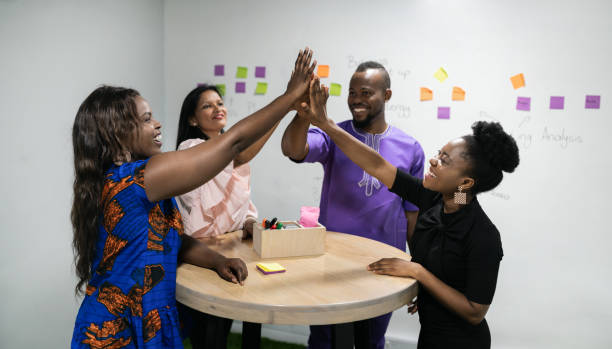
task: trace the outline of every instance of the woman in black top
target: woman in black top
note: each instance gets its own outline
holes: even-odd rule
[[[418,348],[490,348],[490,333],[484,317],[491,303],[495,290],[499,266],[503,253],[499,232],[478,203],[476,194],[492,189],[499,184],[503,176],[501,171],[512,172],[519,163],[518,148],[513,138],[505,132],[499,123],[477,122],[472,127],[474,133],[449,141],[430,162],[430,167],[423,180],[414,177],[389,163],[372,149],[357,140],[340,128],[327,116],[325,106],[328,95],[327,88],[320,85],[316,77],[310,84],[310,104],[302,103],[300,114],[328,134],[334,142],[353,162],[378,179],[392,191],[419,207],[419,214],[414,233],[407,236],[409,247],[412,254],[412,262],[396,258],[385,258],[369,265],[368,269],[376,273],[415,278],[421,287],[416,303],[409,307],[410,313],[419,312],[421,326]],[[367,108],[367,91],[356,91],[356,95],[363,95],[362,107]]]

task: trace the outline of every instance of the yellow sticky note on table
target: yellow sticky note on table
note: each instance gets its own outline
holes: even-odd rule
[[[420,100],[423,101],[429,101],[433,99],[433,91],[425,87],[421,87],[420,90]]]
[[[268,84],[264,82],[258,82],[256,86],[255,94],[262,95],[266,94]]]
[[[224,84],[218,84],[216,85],[215,85],[219,91],[222,97],[223,96],[226,94],[226,85]]]
[[[464,101],[465,99],[465,91],[459,87],[454,86],[452,92],[452,100],[455,101]]]
[[[441,67],[434,73],[434,77],[441,82],[442,82],[448,78],[448,75],[446,71]]]
[[[328,77],[329,75],[329,65],[318,65],[317,70],[317,76],[322,77],[320,78]]]
[[[516,75],[515,75],[510,78],[511,81],[514,89],[517,89],[525,86],[525,81],[523,73],[521,73]]]
[[[329,94],[333,96],[340,96],[341,94],[341,85],[337,83],[331,83],[330,86],[329,90]]]
[[[285,272],[286,270],[283,266],[278,263],[258,263],[257,265],[256,263],[256,268],[260,270],[262,273],[267,274],[278,273]]]
[[[248,69],[247,67],[239,66],[238,68],[237,66],[236,77],[237,78],[247,78],[248,73]]]

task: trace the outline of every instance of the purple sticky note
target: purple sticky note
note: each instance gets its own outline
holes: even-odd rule
[[[440,119],[450,119],[450,107],[438,107],[438,113],[437,118]]]
[[[530,106],[531,98],[529,97],[519,97],[517,98],[517,102],[516,109],[519,110],[526,111],[530,111]]]
[[[246,89],[246,83],[244,82],[236,82],[235,87],[235,92],[238,93],[245,93]]]
[[[255,77],[261,78],[265,78],[266,71],[266,67],[262,66],[257,66],[255,69]]]
[[[214,75],[217,76],[224,76],[224,65],[215,65],[214,68]]]
[[[600,107],[600,96],[598,95],[586,95],[585,104],[585,108],[588,109],[599,109]]]
[[[564,97],[562,96],[551,96],[550,99],[550,109],[556,109],[560,110],[564,109]]]

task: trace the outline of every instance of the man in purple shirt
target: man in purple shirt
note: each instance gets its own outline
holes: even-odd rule
[[[325,170],[321,196],[319,222],[326,226],[328,230],[352,234],[380,241],[405,251],[407,238],[413,231],[419,209],[392,193],[377,180],[355,165],[331,140],[326,134],[317,128],[309,129],[309,122],[298,114],[294,118],[285,131],[282,141],[283,154],[296,162],[320,162]],[[423,177],[424,155],[421,146],[415,139],[387,123],[385,119],[385,104],[391,97],[390,80],[387,70],[377,62],[364,62],[358,66],[350,81],[348,105],[354,119],[339,123],[340,127],[375,150],[395,166],[419,178]],[[384,336],[392,314],[387,314],[368,320],[370,342],[368,347],[384,348]],[[332,335],[330,326],[310,326],[309,348],[330,348]]]

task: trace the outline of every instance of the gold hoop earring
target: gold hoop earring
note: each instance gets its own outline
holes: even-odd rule
[[[463,188],[464,187],[460,186],[458,187],[458,191],[454,193],[454,203],[461,205],[465,205],[467,202],[467,197],[466,193],[462,192]]]

